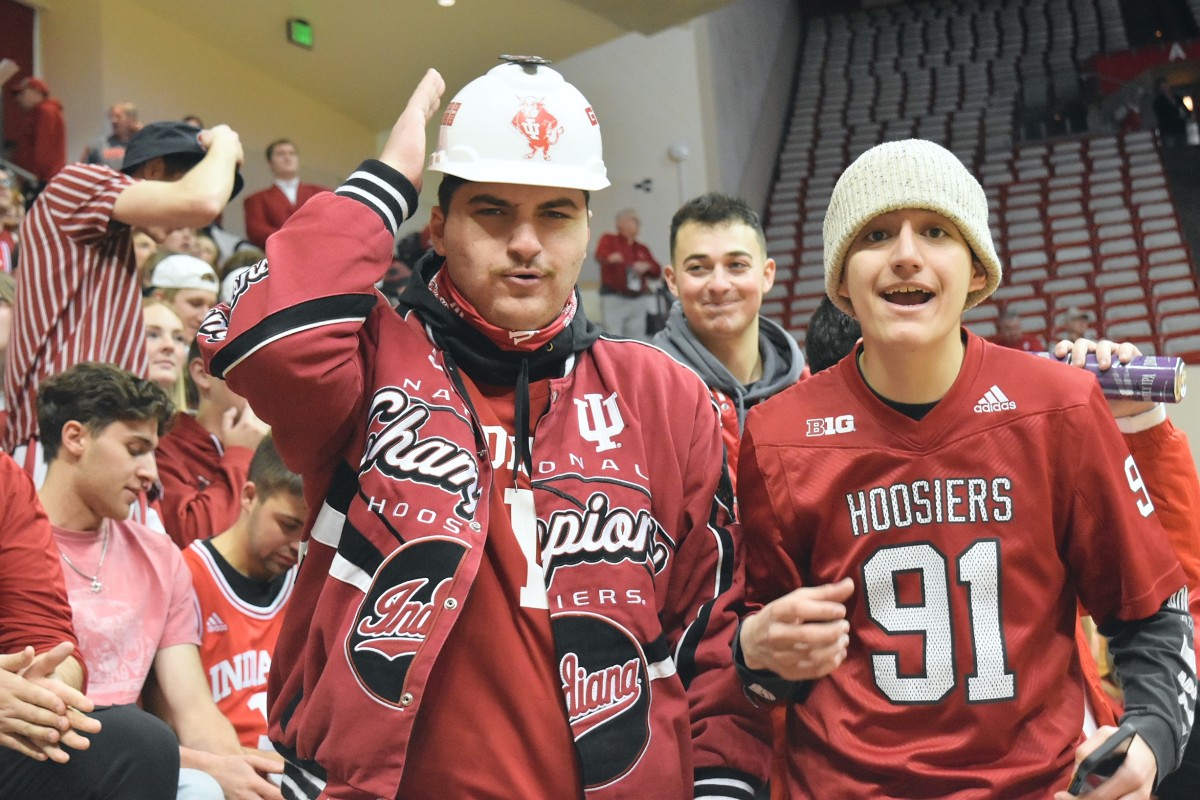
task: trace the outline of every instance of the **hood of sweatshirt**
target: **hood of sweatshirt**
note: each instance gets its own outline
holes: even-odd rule
[[[674,301],[664,329],[655,335],[653,343],[696,372],[710,389],[718,389],[734,400],[738,412],[739,432],[743,427],[747,410],[759,401],[767,399],[798,381],[805,361],[796,340],[774,321],[759,315],[759,351],[762,359],[763,373],[761,378],[748,386],[741,383],[729,371],[697,338],[686,320],[679,301]]]

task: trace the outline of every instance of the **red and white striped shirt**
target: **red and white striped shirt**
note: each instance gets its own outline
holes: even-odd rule
[[[0,230],[0,271],[7,273],[12,273],[16,260],[16,241],[12,233],[8,230]]]
[[[12,337],[3,384],[10,415],[3,446],[9,451],[37,435],[36,390],[43,379],[84,361],[109,362],[143,377],[147,371],[139,282],[133,254],[131,228],[111,218],[115,201],[136,180],[102,165],[73,164],[60,171],[43,190],[21,224],[22,262],[17,274],[17,292]]]

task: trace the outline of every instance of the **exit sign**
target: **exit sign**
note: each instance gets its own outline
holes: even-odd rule
[[[299,46],[309,49],[313,48],[313,31],[311,26],[308,21],[297,18],[291,18],[287,20],[287,33],[288,41]]]

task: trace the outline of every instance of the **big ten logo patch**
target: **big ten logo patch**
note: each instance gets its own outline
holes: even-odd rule
[[[467,549],[460,542],[441,538],[427,538],[407,544],[395,552],[380,566],[361,605],[345,642],[346,657],[360,682],[373,696],[386,703],[398,706],[406,678],[416,653],[425,642],[441,614],[456,609],[459,603],[449,595],[453,576]]]
[[[637,640],[626,630],[610,620],[590,614],[570,613],[553,617],[552,624],[559,661],[559,672],[571,729],[581,760],[585,789],[590,790],[611,784],[630,772],[642,758],[649,743],[650,686],[645,656]]]
[[[853,432],[855,428],[853,415],[841,415],[834,417],[816,418],[806,420],[806,436],[810,437],[834,435]]]

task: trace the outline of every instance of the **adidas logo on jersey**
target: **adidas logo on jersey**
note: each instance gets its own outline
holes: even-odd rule
[[[1017,406],[1015,402],[1009,400],[997,385],[993,385],[977,403],[974,407],[975,413],[990,413],[1008,410],[1015,410]]]
[[[228,631],[228,627],[217,613],[214,611],[207,619],[205,623],[205,628],[207,633],[220,633]]]

